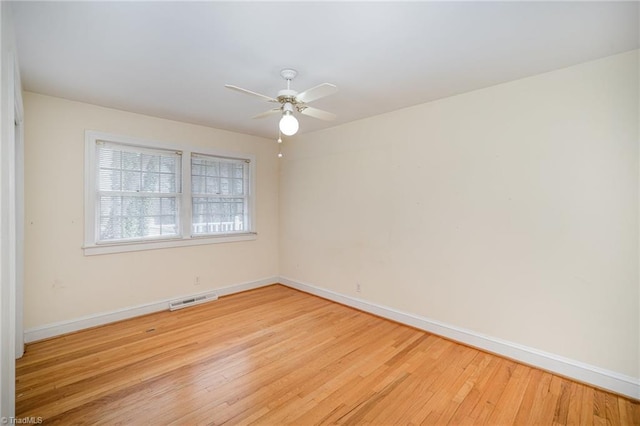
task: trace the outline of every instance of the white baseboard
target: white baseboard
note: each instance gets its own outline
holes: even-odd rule
[[[308,293],[385,318],[404,324],[489,352],[572,379],[620,394],[638,400],[640,399],[640,380],[615,372],[511,342],[485,335],[427,318],[407,313],[388,307],[380,305],[284,277],[280,277],[279,282],[292,288]]]
[[[278,277],[272,277],[255,281],[237,284],[215,289],[209,289],[205,292],[201,292],[194,294],[178,296],[172,298],[150,303],[82,317],[71,320],[63,321],[32,328],[24,331],[24,342],[28,343],[53,337],[81,330],[143,315],[169,309],[169,303],[175,300],[196,297],[204,293],[216,292],[219,296],[223,296],[269,285],[273,284],[278,282]]]

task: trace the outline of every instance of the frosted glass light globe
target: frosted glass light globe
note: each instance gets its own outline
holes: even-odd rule
[[[299,124],[297,120],[290,112],[286,112],[280,120],[279,125],[280,130],[284,135],[289,136],[296,134],[299,128]]]

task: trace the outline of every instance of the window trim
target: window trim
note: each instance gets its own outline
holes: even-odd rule
[[[180,144],[150,140],[90,130],[86,130],[85,135],[84,200],[84,244],[82,248],[85,255],[94,255],[199,245],[257,240],[255,207],[256,189],[255,155],[237,152],[230,152],[212,148],[189,146],[184,146]],[[157,238],[141,241],[125,241],[103,242],[97,243],[97,220],[96,216],[97,186],[96,142],[100,140],[120,144],[136,146],[145,149],[161,149],[178,151],[182,152],[181,165],[181,185],[179,222],[180,224],[179,235],[166,238]],[[248,231],[214,235],[192,235],[191,154],[202,154],[206,155],[249,160],[249,187],[248,204],[249,220]]]

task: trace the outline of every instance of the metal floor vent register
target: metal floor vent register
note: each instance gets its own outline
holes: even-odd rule
[[[173,311],[191,306],[193,306],[211,301],[217,300],[218,296],[215,292],[208,293],[176,301],[169,302],[169,307],[170,311]]]

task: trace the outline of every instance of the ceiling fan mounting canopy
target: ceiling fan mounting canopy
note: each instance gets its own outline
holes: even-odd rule
[[[296,70],[288,68],[281,70],[280,75],[286,80],[293,80],[297,75],[298,74]]]

